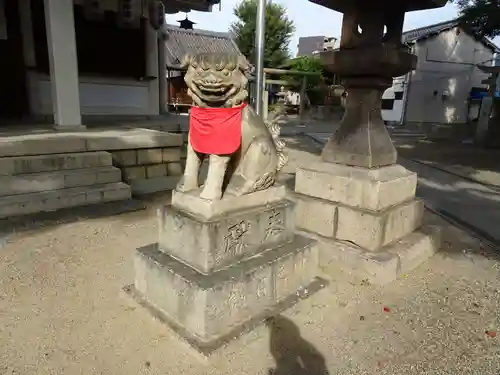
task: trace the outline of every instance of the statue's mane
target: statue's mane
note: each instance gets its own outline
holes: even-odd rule
[[[199,66],[206,70],[213,69],[217,71],[221,71],[226,68],[232,71],[237,68],[248,77],[250,75],[251,67],[245,57],[238,53],[200,53],[193,55],[188,54],[184,56],[181,65],[181,69],[187,69],[191,66],[195,68]]]

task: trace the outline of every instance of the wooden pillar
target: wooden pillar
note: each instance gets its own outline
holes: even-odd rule
[[[300,100],[299,113],[299,117],[302,119],[304,115],[305,107],[306,94],[307,84],[307,76],[303,76],[302,81],[302,83],[300,91]]]
[[[63,0],[44,0],[45,17],[47,28],[47,39],[48,45],[52,99],[54,113],[55,127],[61,130],[70,130],[73,128],[82,129],[81,119],[77,57],[73,5],[73,1]]]

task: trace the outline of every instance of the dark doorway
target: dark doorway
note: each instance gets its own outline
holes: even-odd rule
[[[6,39],[0,39],[0,119],[19,119],[29,112],[29,107],[26,84],[25,71],[19,10],[18,0],[4,0],[4,11],[6,22]]]

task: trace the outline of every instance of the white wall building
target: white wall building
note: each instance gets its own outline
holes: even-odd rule
[[[316,55],[322,52],[334,50],[336,48],[337,38],[333,37],[321,36],[310,36],[306,37],[300,37],[297,48],[297,57],[306,56]]]
[[[409,31],[403,33],[403,42],[407,44],[418,58],[418,63],[415,70],[402,77],[396,77],[391,88],[384,92],[382,106],[382,115],[385,121],[400,124],[449,124],[466,123],[477,114],[477,108],[469,102],[471,91],[487,88],[481,81],[489,76],[481,71],[476,66],[492,61],[497,50],[496,46],[485,38],[478,40],[458,26],[458,21],[454,20]]]

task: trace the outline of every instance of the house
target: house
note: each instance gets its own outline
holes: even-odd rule
[[[457,20],[453,20],[408,31],[403,33],[403,41],[419,59],[415,70],[401,77],[394,78],[392,87],[385,91],[382,102],[382,116],[386,122],[409,125],[426,126],[437,124],[465,124],[470,120],[477,117],[480,101],[476,99],[476,92],[485,90],[487,86],[481,82],[489,76],[477,68],[478,64],[491,63],[498,48],[486,38],[478,39],[462,28]]]
[[[162,62],[164,46],[160,35],[165,13],[194,10],[209,11],[219,0],[1,0],[0,5],[0,122],[12,126],[19,122],[37,123],[51,121],[58,130],[82,129],[82,118],[124,116],[158,116],[161,112],[160,94],[164,69]]]
[[[167,90],[165,100],[169,111],[182,112],[191,106],[191,100],[187,95],[187,88],[184,81],[185,69],[181,67],[182,60],[185,55],[205,52],[234,53],[241,54],[236,44],[229,33],[217,32],[205,30],[192,29],[188,30],[172,25],[165,25],[164,29],[165,33],[165,63],[167,75]]]
[[[319,36],[310,36],[306,37],[300,37],[297,48],[298,48],[297,57],[314,55],[324,51],[329,51],[335,49],[337,38],[333,37]]]

